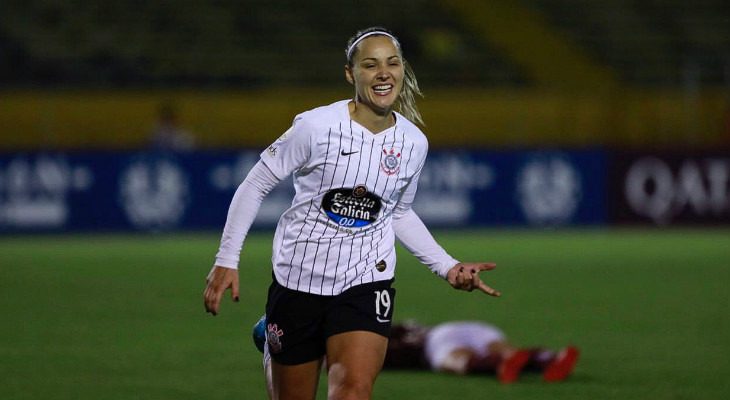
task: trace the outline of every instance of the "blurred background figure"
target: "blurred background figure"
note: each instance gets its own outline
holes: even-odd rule
[[[568,346],[557,352],[540,347],[530,348],[519,347],[509,342],[505,334],[495,326],[483,322],[473,321],[460,321],[448,322],[430,326],[419,324],[413,321],[393,325],[385,360],[384,369],[428,369],[462,375],[471,374],[483,374],[496,375],[501,383],[510,383],[516,381],[523,371],[540,372],[545,381],[552,382],[564,381],[572,373],[579,356],[579,349],[574,346]]]
[[[181,127],[179,123],[178,113],[175,104],[171,102],[165,102],[158,106],[156,123],[152,130],[150,140],[151,147],[157,150],[178,152],[189,151],[193,149],[194,145],[194,138],[192,133]]]

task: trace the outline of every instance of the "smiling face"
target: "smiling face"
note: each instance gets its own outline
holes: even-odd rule
[[[403,87],[404,69],[401,53],[392,39],[386,36],[376,35],[365,39],[359,43],[352,60],[352,65],[346,65],[346,77],[349,82],[354,84],[356,88],[357,101],[369,107],[378,114],[389,113],[397,99]]]

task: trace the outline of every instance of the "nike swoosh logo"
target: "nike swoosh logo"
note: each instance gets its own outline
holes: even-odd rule
[[[343,156],[348,156],[359,152],[360,151],[349,152],[345,152],[343,149],[341,152],[342,157]]]
[[[380,317],[376,317],[377,321],[383,323],[384,323],[392,321],[388,319],[381,319]]]

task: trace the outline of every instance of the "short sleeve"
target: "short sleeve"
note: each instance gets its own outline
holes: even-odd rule
[[[297,170],[304,166],[309,160],[311,152],[311,144],[310,139],[313,132],[299,115],[293,122],[292,126],[280,137],[264,151],[260,155],[262,161],[278,179],[283,180]]]

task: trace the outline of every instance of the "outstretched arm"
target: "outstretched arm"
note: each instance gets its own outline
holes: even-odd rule
[[[251,170],[244,181],[239,186],[231,203],[221,241],[219,251],[216,256],[215,266],[211,270],[206,280],[206,288],[204,294],[205,311],[217,315],[221,299],[226,289],[231,288],[232,299],[237,302],[239,297],[238,262],[243,242],[258,212],[261,203],[264,198],[280,181],[260,160]]]
[[[423,222],[412,209],[409,203],[399,202],[393,213],[393,226],[397,240],[410,252],[423,263],[429,267],[432,271],[448,281],[450,285],[456,289],[470,291],[476,289],[493,296],[501,296],[500,292],[488,286],[479,278],[478,273],[482,271],[493,269],[497,266],[493,263],[461,263],[449,255],[435,240]]]

